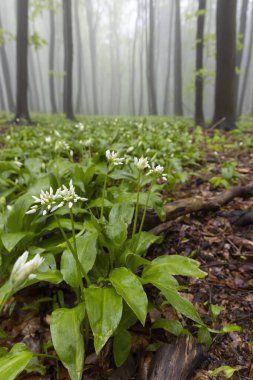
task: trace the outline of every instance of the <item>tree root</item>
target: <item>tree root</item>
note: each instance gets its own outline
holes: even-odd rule
[[[199,196],[184,199],[169,203],[164,206],[164,210],[166,214],[166,222],[156,226],[149,231],[158,236],[170,226],[171,221],[181,216],[189,214],[193,212],[206,211],[214,211],[227,204],[237,197],[245,199],[253,196],[253,182],[251,182],[246,186],[236,186],[222,193],[208,199]]]

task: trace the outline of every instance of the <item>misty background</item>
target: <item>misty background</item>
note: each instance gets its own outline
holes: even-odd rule
[[[150,115],[148,101],[148,84],[147,61],[149,33],[149,0],[72,0],[72,10],[73,50],[73,112],[88,115]],[[194,116],[194,95],[197,15],[198,0],[155,0],[154,8],[154,81],[157,103],[157,115],[174,114],[174,99],[175,89],[176,49],[181,49],[182,58],[182,79],[183,115]],[[50,97],[50,79],[54,87],[56,112],[63,112],[64,52],[63,29],[63,13],[61,0],[29,0],[28,97],[29,111],[52,113],[52,103]],[[240,16],[243,0],[237,0],[237,49],[242,52],[242,61],[239,76],[239,103],[242,97],[242,106],[241,113],[253,113],[253,79],[252,51],[253,1],[248,0],[245,41],[242,46],[239,30],[240,24]],[[204,94],[203,101],[205,118],[211,119],[214,111],[215,60],[215,20],[217,1],[207,0],[204,30]],[[16,0],[0,0],[0,46],[1,56],[5,54],[7,59],[12,97],[15,106],[16,82],[16,41],[17,25]],[[14,111],[7,96],[6,71],[2,58],[0,68],[0,109]],[[176,2],[180,3],[180,15],[176,11]],[[181,40],[178,32],[180,26]]]

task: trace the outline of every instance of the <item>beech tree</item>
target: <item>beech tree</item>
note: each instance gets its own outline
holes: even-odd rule
[[[16,111],[15,120],[17,124],[23,119],[28,120],[26,121],[31,122],[28,109],[28,101],[27,97],[28,91],[28,67],[27,63],[28,59],[28,7],[29,3],[28,0],[16,0],[17,8],[17,31],[16,54],[17,59],[16,70],[16,79],[17,83],[16,102]]]
[[[197,20],[196,46],[196,62],[195,85],[195,123],[199,125],[204,125],[203,99],[203,87],[204,83],[203,76],[203,56],[204,40],[203,42],[204,34],[204,27],[206,7],[206,0],[199,0]]]
[[[216,23],[216,69],[215,92],[215,108],[213,120],[213,123],[219,123],[221,129],[228,130],[235,128],[236,111],[235,104],[235,92],[236,88],[235,75],[236,51],[236,12],[237,0],[217,0]],[[226,120],[222,121],[223,117]]]
[[[175,1],[175,29],[174,52],[174,113],[182,117],[183,113],[182,90],[182,55],[181,48],[182,50],[181,41],[181,28],[180,1]]]
[[[65,74],[64,79],[63,107],[64,113],[68,119],[74,119],[74,116],[72,100],[72,93],[73,83],[72,78],[73,56],[73,47],[72,24],[72,0],[63,0],[63,26],[64,48],[64,70]]]
[[[155,83],[156,85],[155,74],[155,7],[154,0],[149,0],[149,40],[147,56],[147,74],[148,96],[148,100],[149,112],[152,116],[157,114],[157,107],[156,90]]]

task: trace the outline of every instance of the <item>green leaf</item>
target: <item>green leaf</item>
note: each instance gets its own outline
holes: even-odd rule
[[[151,264],[151,266],[155,266],[155,270],[159,270],[159,267],[163,267],[167,269],[167,273],[173,275],[178,275],[202,278],[206,276],[206,273],[202,271],[198,268],[200,264],[195,260],[183,256],[177,255],[172,255],[168,256],[163,255],[165,256],[160,256],[153,260]]]
[[[126,360],[131,350],[132,340],[131,334],[126,330],[121,330],[114,335],[113,344],[113,348],[114,360],[117,367],[120,367]]]
[[[210,304],[210,308],[211,316],[213,322],[216,321],[217,318],[221,312],[221,307],[218,305]]]
[[[166,266],[156,265],[149,265],[144,268],[142,276],[142,283],[145,284],[150,283],[159,288],[163,287],[167,288],[167,287],[171,288],[171,287],[176,289],[180,286],[179,285],[176,279],[168,273]]]
[[[64,281],[73,288],[76,289],[79,287],[78,275],[76,265],[75,259],[74,259],[72,254],[68,249],[63,252],[63,253],[61,257],[61,271]]]
[[[147,311],[148,302],[146,294],[140,282],[139,278],[126,268],[120,267],[122,268],[117,268],[113,270],[110,274],[109,278],[112,283],[118,294],[122,296],[126,302],[136,315],[144,326],[145,322]]]
[[[212,339],[211,335],[209,331],[206,327],[203,326],[199,328],[198,333],[198,342],[199,344],[203,344],[207,346],[208,348],[210,347],[212,343]]]
[[[160,328],[158,329],[163,329],[176,336],[179,336],[183,331],[183,327],[181,323],[179,321],[175,320],[159,319],[153,323],[152,328],[155,329]]]
[[[63,364],[68,370],[71,380],[81,380],[82,376],[84,361],[84,341],[83,336],[81,333],[81,324],[85,315],[85,308],[84,304],[80,304],[76,307],[71,309],[63,308],[56,309],[52,314],[52,318],[50,326],[51,334],[54,347],[59,357]]]
[[[127,223],[119,219],[118,221],[113,223],[111,221],[106,227],[106,234],[107,236],[111,241],[114,246],[119,247],[126,241],[127,237],[127,230],[128,228]]]
[[[85,290],[85,294],[86,308],[89,320],[94,336],[94,345],[97,354],[101,350],[107,341],[113,334],[117,327],[120,321],[122,314],[123,305],[122,304],[122,298],[117,294],[113,288],[99,288],[91,287]]]
[[[229,325],[225,325],[222,330],[222,331],[226,333],[229,332],[237,332],[241,331],[241,327],[237,325],[231,324],[227,324]]]
[[[187,317],[200,324],[201,325],[203,325],[203,322],[200,317],[198,313],[194,307],[191,302],[181,297],[181,295],[173,288],[163,288],[161,287],[160,289],[165,296],[168,301],[174,308]]]
[[[23,194],[25,195],[19,197],[13,206],[13,207],[8,216],[7,221],[7,230],[9,230],[12,232],[19,232],[24,230],[25,220],[30,217],[29,215],[25,215],[25,213],[34,202],[33,197],[29,194]]]
[[[126,248],[133,247],[134,247],[134,253],[139,255],[141,256],[146,254],[148,249],[151,245],[155,243],[159,243],[163,240],[161,236],[156,236],[148,232],[141,232],[140,234],[136,234],[131,240],[127,241],[126,246]]]
[[[229,367],[231,366],[227,366],[223,365],[225,366],[220,366],[220,367],[211,372],[211,376],[213,377],[218,375],[220,372],[224,372],[227,378],[231,378],[233,375],[236,370],[237,372],[237,369],[235,368]]]
[[[134,211],[134,206],[131,204],[127,202],[122,202],[120,203],[116,203],[112,208],[109,215],[109,221],[111,224],[115,224],[120,220],[128,225],[132,222],[133,215]]]
[[[33,357],[33,353],[27,348],[25,344],[21,343],[16,343],[12,348],[9,353],[1,357],[0,358],[0,366],[1,372],[0,374],[2,379],[7,380],[14,380],[26,367],[32,358]]]
[[[33,239],[34,235],[33,233],[25,232],[15,232],[13,233],[6,233],[1,235],[1,239],[4,246],[7,250],[9,252],[11,252],[23,239],[26,240],[27,243]]]

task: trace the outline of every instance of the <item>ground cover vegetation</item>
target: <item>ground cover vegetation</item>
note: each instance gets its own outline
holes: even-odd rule
[[[0,367],[5,380],[18,378],[95,379],[154,378],[152,361],[163,344],[173,341],[172,337],[194,338],[209,349],[209,355],[195,375],[194,379],[206,379],[220,376],[248,379],[252,371],[250,362],[253,337],[248,327],[252,297],[248,294],[242,306],[236,292],[250,290],[251,253],[252,247],[250,226],[239,233],[233,233],[233,220],[250,207],[250,199],[241,202],[236,213],[235,201],[218,213],[205,211],[168,220],[165,205],[182,198],[203,196],[208,199],[238,184],[242,186],[248,184],[252,175],[252,119],[246,116],[239,122],[236,130],[229,132],[197,127],[189,119],[160,117],[126,118],[80,117],[78,121],[68,121],[60,116],[32,116],[39,124],[32,126],[2,126],[0,140],[0,217],[0,314]],[[236,301],[241,307],[241,311],[230,309]],[[8,114],[1,114],[1,122],[7,122]],[[224,295],[226,289],[233,289],[235,294]],[[155,228],[167,224],[159,234]],[[155,213],[156,227],[150,221]],[[227,346],[232,355],[224,354]]]

